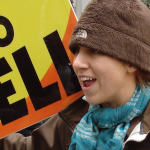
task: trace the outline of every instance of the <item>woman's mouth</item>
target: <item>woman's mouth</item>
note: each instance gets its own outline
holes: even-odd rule
[[[94,78],[86,77],[82,77],[80,78],[82,82],[82,87],[83,91],[87,91],[91,89],[89,88],[95,83],[96,79]]]

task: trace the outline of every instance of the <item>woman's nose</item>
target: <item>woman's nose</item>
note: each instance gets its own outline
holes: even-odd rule
[[[87,69],[89,66],[88,62],[88,58],[87,58],[86,54],[84,54],[81,50],[79,53],[74,56],[73,65],[74,70],[81,69]]]

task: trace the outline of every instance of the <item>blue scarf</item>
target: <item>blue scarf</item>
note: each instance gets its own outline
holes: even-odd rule
[[[130,126],[130,121],[134,118],[142,114],[142,113],[146,107],[148,102],[150,98],[150,89],[148,88],[144,91],[137,86],[133,95],[131,99],[123,106],[121,106],[117,108],[112,108],[110,107],[106,108],[102,108],[98,105],[92,106],[91,104],[91,110],[82,118],[80,122],[76,127],[72,136],[72,142],[70,145],[69,150],[122,150],[125,136]],[[100,131],[99,133],[99,129],[101,129]]]

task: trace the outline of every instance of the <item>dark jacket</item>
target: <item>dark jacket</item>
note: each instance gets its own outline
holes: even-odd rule
[[[71,138],[73,131],[75,127],[88,110],[89,106],[82,98],[80,98],[74,102],[64,109],[57,114],[54,115],[39,128],[34,130],[31,136],[27,137],[25,137],[22,135],[18,133],[14,133],[0,140],[0,150],[68,150],[69,146],[71,142]]]
[[[82,100],[82,98],[80,98],[74,102],[64,109],[57,114],[53,115],[48,121],[39,128],[33,131],[32,136],[27,137],[23,137],[21,134],[15,133],[12,134],[0,140],[0,150],[68,150],[71,141],[71,137],[74,129],[77,124],[85,114],[88,110],[89,106],[86,101]],[[149,103],[146,109],[142,115],[137,118],[133,119],[133,120],[129,129],[125,140],[124,150],[150,150],[150,134],[148,134],[150,129],[150,105]],[[135,132],[132,133],[132,132],[134,128]],[[140,138],[135,138],[138,137]]]

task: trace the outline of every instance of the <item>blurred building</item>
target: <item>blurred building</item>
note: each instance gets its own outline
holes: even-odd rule
[[[91,0],[70,0],[70,2],[71,2],[77,17],[78,18],[79,18],[83,11],[85,7],[90,1]],[[150,0],[140,0],[144,3],[150,8]]]
[[[90,1],[91,0],[70,0],[70,2],[71,2],[77,17],[78,18],[79,18],[83,11],[85,7]]]

